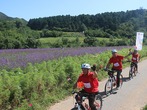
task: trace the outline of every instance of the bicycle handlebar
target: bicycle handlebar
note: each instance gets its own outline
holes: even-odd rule
[[[108,69],[104,68],[103,70],[109,72],[115,72],[115,70]]]
[[[129,61],[125,61],[128,62],[133,62],[131,60],[127,60]]]
[[[80,92],[81,91],[77,91],[73,90],[72,93],[73,94],[80,94]],[[83,93],[81,92],[83,94],[87,96],[94,95],[91,93]]]
[[[72,92],[72,94],[78,93],[78,91],[77,93],[74,89]]]

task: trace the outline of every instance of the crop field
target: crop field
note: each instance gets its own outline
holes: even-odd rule
[[[119,49],[117,50],[124,48],[129,48],[125,46],[121,46],[119,47],[93,47],[75,48],[55,48],[37,49],[20,49],[0,50],[0,68],[3,69],[9,69],[19,67],[24,68],[22,67],[27,67],[25,66],[29,63],[35,64],[33,63],[39,63],[43,61],[46,61],[54,59],[62,58],[68,56],[76,56],[88,54],[93,54],[100,53],[105,51],[110,50],[114,48]]]

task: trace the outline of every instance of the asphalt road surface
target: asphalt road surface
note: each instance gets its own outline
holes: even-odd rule
[[[104,80],[100,82],[99,90],[103,98],[103,105],[102,110],[141,110],[147,103],[147,60],[144,60],[138,64],[139,66],[139,72],[136,77],[135,77],[131,80],[128,79],[128,75],[129,67],[123,69],[122,75],[124,76],[123,81],[124,81],[122,86],[119,90],[115,91],[114,92],[114,93],[108,96],[105,96],[104,93],[104,87],[107,80],[107,79]],[[73,108],[74,104],[74,98],[72,97],[68,97],[68,98],[58,103],[57,103],[46,110],[70,110]]]

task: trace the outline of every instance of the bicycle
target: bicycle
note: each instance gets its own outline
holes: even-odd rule
[[[89,108],[88,100],[88,96],[92,94],[84,93],[86,96],[87,97],[83,96],[81,101],[80,92],[73,91],[73,92],[71,93],[76,95],[74,96],[79,98],[76,98],[78,99],[74,98],[76,99],[76,101],[74,106],[75,107],[70,110],[83,110],[81,109],[81,105],[82,103],[82,107],[83,106],[85,110],[91,110],[90,106]],[[95,96],[95,100],[94,103],[96,107],[97,110],[101,110],[102,108],[102,98],[100,94],[98,94]],[[81,104],[79,104],[80,102]]]
[[[127,61],[132,63],[130,65],[129,75],[129,79],[133,79],[133,77],[135,77],[137,73],[136,68],[135,64],[136,65],[137,64],[131,61]]]
[[[113,74],[117,71],[106,69],[108,70],[103,69],[108,72],[109,77],[105,85],[105,94],[108,95],[112,93],[114,89],[118,88],[117,87],[117,75],[115,75]],[[123,81],[123,76],[121,73],[120,78],[120,87],[122,87]]]

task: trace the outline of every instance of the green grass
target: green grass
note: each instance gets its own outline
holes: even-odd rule
[[[143,109],[143,110],[147,110],[147,104]]]
[[[63,36],[66,37],[85,37],[85,35],[81,32],[63,32]]]
[[[78,38],[79,39],[79,43],[82,44],[83,44],[85,38],[86,38],[84,34],[81,32],[62,32],[62,36],[58,37],[51,37],[41,38],[39,39],[43,47],[48,47],[49,45],[54,44],[61,41],[63,38],[67,38],[68,40],[68,42],[72,42],[76,40]],[[109,38],[105,38],[95,37],[98,41],[107,42],[111,42],[110,40],[112,39]],[[114,41],[113,42],[117,42],[119,40],[123,40],[121,39],[116,38],[112,40]]]
[[[50,38],[42,38],[38,39],[40,40],[42,44],[50,43],[54,43],[57,42],[57,41],[62,39],[63,37],[48,37]],[[64,37],[65,38],[66,38],[70,41],[72,41],[76,39],[78,37]],[[86,37],[79,37],[78,36],[80,42],[82,43]],[[105,41],[110,39],[108,38],[96,38],[99,40],[105,40]],[[118,40],[117,38],[116,40]]]
[[[54,43],[57,42],[57,41],[62,39],[63,37],[49,37],[50,38],[42,38],[38,39],[40,40],[42,44],[50,43]],[[67,38],[71,41],[75,40],[77,38],[75,37],[64,37],[65,38]],[[79,37],[80,42],[84,42],[83,41],[85,37]]]

